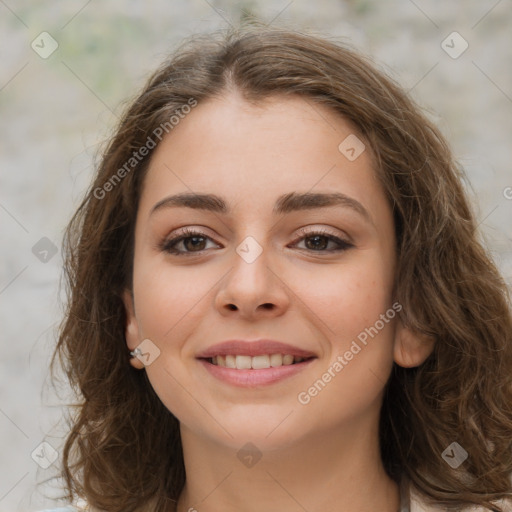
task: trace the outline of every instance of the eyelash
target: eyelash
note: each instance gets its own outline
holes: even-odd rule
[[[184,228],[180,234],[170,239],[164,240],[159,246],[161,251],[178,256],[190,256],[196,254],[200,254],[206,250],[186,252],[176,250],[175,246],[184,240],[195,237],[199,237],[212,240],[210,237],[203,233],[190,228]],[[328,241],[332,241],[338,244],[341,248],[326,250],[316,251],[312,249],[302,249],[316,253],[332,253],[341,252],[354,247],[354,245],[334,235],[323,229],[311,230],[309,231],[304,228],[299,230],[300,237],[296,238],[292,243],[295,244],[303,239],[318,236],[326,237]]]

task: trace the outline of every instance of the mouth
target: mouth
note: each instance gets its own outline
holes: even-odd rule
[[[250,341],[244,340],[229,340],[213,345],[196,355],[196,359],[200,362],[207,373],[216,380],[211,382],[221,382],[234,386],[246,388],[252,388],[270,385],[285,380],[306,370],[317,358],[317,354],[305,349],[275,340],[264,339]]]
[[[219,355],[207,358],[199,358],[215,366],[239,370],[260,370],[285,366],[296,365],[315,358],[314,356],[308,357],[295,356],[290,354],[284,354],[277,353],[273,354],[265,354],[253,356],[247,355]]]
[[[263,354],[255,356],[239,355],[231,355],[227,354],[197,359],[209,375],[215,379],[212,383],[220,381],[231,386],[242,388],[261,388],[282,382],[305,371],[317,358],[316,356],[309,357],[295,356],[288,354]]]

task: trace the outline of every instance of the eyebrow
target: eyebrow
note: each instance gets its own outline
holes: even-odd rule
[[[273,208],[273,214],[278,215],[287,214],[296,211],[308,210],[326,207],[341,206],[348,207],[356,212],[372,224],[372,220],[368,212],[361,203],[351,197],[341,193],[314,193],[308,192],[304,193],[292,192],[278,197]],[[194,209],[205,210],[222,214],[229,214],[231,210],[223,198],[214,194],[188,193],[180,193],[180,194],[169,196],[156,203],[151,210],[150,215],[163,208],[180,207],[185,207]]]

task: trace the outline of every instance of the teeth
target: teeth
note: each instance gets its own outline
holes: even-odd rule
[[[272,354],[269,359],[270,359],[270,366],[273,367],[282,366],[283,362],[283,356],[280,354]]]
[[[212,364],[229,368],[238,369],[264,369],[272,367],[279,367],[285,365],[290,365],[294,363],[298,363],[304,361],[304,357],[295,357],[289,354],[284,355],[280,354],[266,354],[252,357],[245,355],[238,355],[214,356],[211,360]]]
[[[270,368],[270,356],[268,355],[258,355],[260,356],[255,356],[251,358],[251,367],[254,369],[261,369]]]
[[[239,369],[251,369],[251,356],[237,355],[236,358],[236,368]]]
[[[291,365],[293,362],[294,357],[291,355],[284,355],[283,358],[283,365]]]

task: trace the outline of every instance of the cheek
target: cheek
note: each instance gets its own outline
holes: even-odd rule
[[[201,300],[205,298],[216,278],[209,273],[199,272],[191,266],[172,269],[167,262],[150,262],[146,263],[137,266],[134,275],[135,304],[138,322],[146,337],[155,338],[156,342],[164,343],[171,337],[175,338],[180,326],[198,321],[202,306]]]
[[[393,364],[393,346],[396,311],[392,306],[392,282],[384,266],[375,261],[373,265],[349,266],[329,275],[314,292],[305,286],[304,293],[308,293],[308,304],[312,305],[315,315],[323,321],[315,324],[322,327],[326,357],[317,374],[304,385],[297,397],[301,410],[308,413],[309,417],[319,417],[323,428],[335,425],[341,420],[346,420],[373,411],[388,378]]]
[[[313,313],[312,320],[323,335],[323,346],[325,350],[326,362],[322,372],[331,371],[336,377],[325,375],[325,380],[330,382],[317,405],[330,400],[340,405],[341,410],[355,410],[369,405],[376,397],[387,380],[393,363],[393,346],[396,311],[392,307],[392,293],[393,277],[389,260],[374,252],[364,254],[360,254],[345,265],[319,273],[314,273],[304,281],[298,294],[302,295],[304,301]]]
[[[392,277],[386,262],[380,258],[366,258],[360,257],[358,262],[352,261],[346,265],[328,268],[306,273],[293,287],[294,292],[323,323],[325,327],[326,337],[344,340],[355,337],[364,329],[374,324],[387,309],[391,307],[392,297]]]
[[[187,341],[205,316],[205,304],[201,299],[208,300],[206,296],[216,280],[211,272],[204,273],[193,270],[193,266],[172,269],[167,261],[159,262],[154,261],[140,262],[135,268],[134,281],[137,319],[141,337],[150,339],[160,349],[160,357],[144,369],[155,392],[167,409],[173,413],[180,421],[191,421],[197,417],[201,418],[204,413],[189,393],[183,391],[190,386],[190,368],[183,364],[182,358],[186,356],[184,348],[187,347]]]

